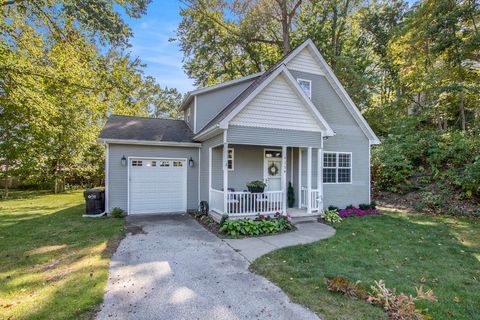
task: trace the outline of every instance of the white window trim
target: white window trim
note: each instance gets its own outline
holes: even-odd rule
[[[323,184],[352,184],[353,182],[353,157],[352,152],[342,152],[328,151],[324,151],[322,154],[322,172],[324,168],[336,169],[336,182],[323,182],[323,176],[322,179]],[[338,182],[338,170],[339,168],[344,169],[350,169],[350,182]],[[336,154],[336,163],[335,167],[325,167],[324,162],[324,155],[327,154]],[[349,154],[350,156],[350,167],[339,167],[339,154]]]
[[[227,158],[227,166],[228,164],[228,160],[231,160],[232,164],[232,167],[227,169],[229,170],[227,171],[234,171],[234,165],[235,161],[234,148],[227,148],[229,149],[227,150],[232,152],[232,158],[230,159]],[[227,154],[228,156],[228,153]]]
[[[304,81],[309,83],[309,91],[310,92],[306,93],[309,98],[311,99],[312,91],[312,81],[307,79],[299,78],[297,78],[297,82],[300,86],[300,81]],[[302,89],[303,91],[303,88]]]
[[[189,107],[187,110],[187,123],[190,125],[191,108]]]

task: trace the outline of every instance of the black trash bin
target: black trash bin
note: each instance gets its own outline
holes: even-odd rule
[[[100,189],[88,189],[84,191],[84,196],[86,203],[86,214],[89,215],[94,215],[102,213],[105,211],[105,191]]]

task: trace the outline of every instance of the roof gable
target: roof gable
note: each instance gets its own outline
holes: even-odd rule
[[[314,131],[319,132],[323,131],[311,110],[303,100],[295,88],[291,86],[284,75],[281,73],[274,79],[237,114],[230,122],[231,125],[236,125],[269,128],[276,128],[305,131]]]
[[[293,70],[306,72],[321,75],[325,75],[324,71],[321,69],[319,61],[317,59],[311,51],[310,47],[306,47],[301,50],[286,64],[289,69]]]
[[[233,119],[255,98],[275,79],[280,76],[284,78],[286,83],[291,87],[293,95],[298,97],[300,103],[310,112],[310,116],[318,125],[325,136],[332,136],[335,134],[328,124],[318,111],[317,109],[303,91],[288,70],[285,65],[281,65],[265,79],[240,103],[221,120],[219,124],[220,128],[228,129],[229,122]],[[301,130],[299,127],[297,130]]]

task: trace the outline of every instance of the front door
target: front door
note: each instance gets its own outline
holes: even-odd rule
[[[266,149],[264,152],[264,179],[267,185],[266,187],[266,191],[278,191],[282,190],[281,183],[282,156],[282,151],[280,150]]]

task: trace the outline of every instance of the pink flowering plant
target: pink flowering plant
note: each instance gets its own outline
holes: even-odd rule
[[[373,200],[372,203],[368,204],[360,204],[358,208],[351,205],[346,208],[347,209],[340,210],[338,211],[338,215],[343,218],[354,216],[376,215],[380,214],[380,213],[376,208],[376,204]]]

